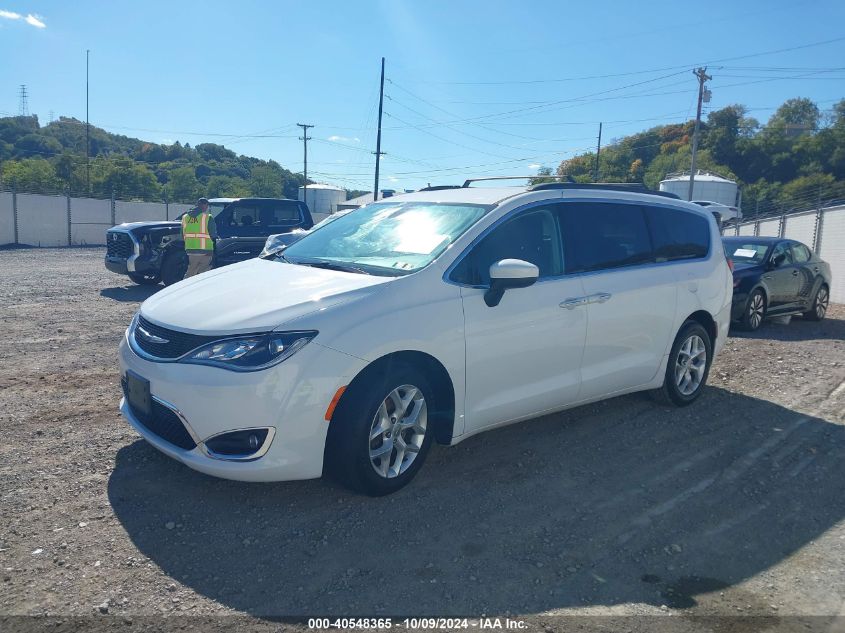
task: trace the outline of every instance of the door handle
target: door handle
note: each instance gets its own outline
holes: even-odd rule
[[[574,298],[568,298],[559,304],[559,307],[564,308],[571,310],[579,306],[587,304],[587,297],[576,297]]]
[[[799,274],[798,270],[793,270],[792,272],[792,276],[798,276]]]
[[[612,296],[610,293],[603,292],[601,293],[597,293],[588,297],[588,303],[604,303],[610,300]]]
[[[770,275],[764,275],[763,277],[764,279],[768,279],[768,280],[772,279],[772,276]]]

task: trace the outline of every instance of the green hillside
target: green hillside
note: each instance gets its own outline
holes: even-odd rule
[[[825,200],[845,198],[845,98],[825,113],[809,99],[797,98],[788,100],[776,110],[765,125],[748,116],[745,106],[733,105],[711,112],[702,123],[697,163],[699,169],[715,171],[742,183],[742,205],[746,214],[784,212],[794,208],[806,208]],[[615,141],[600,150],[599,181],[641,183],[656,189],[660,180],[670,173],[689,169],[694,121],[660,126]],[[586,182],[593,180],[595,169],[595,152],[589,152],[563,161],[557,168],[557,175],[570,175],[576,180]]]
[[[302,175],[293,173],[277,163],[237,154],[221,145],[211,143],[162,145],[111,133],[93,126],[90,130],[91,163],[90,172],[90,194],[96,197],[109,197],[113,190],[118,198],[156,201],[191,202],[201,195],[210,197],[233,196],[297,197],[297,188],[303,184]],[[85,124],[75,119],[63,117],[42,127],[36,116],[0,118],[0,173],[4,187],[15,186],[19,191],[57,192],[69,189],[73,195],[86,195]]]

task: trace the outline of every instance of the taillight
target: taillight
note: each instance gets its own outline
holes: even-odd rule
[[[727,261],[726,259],[729,268],[732,273],[734,272],[734,264],[732,260],[733,259],[727,258]]]

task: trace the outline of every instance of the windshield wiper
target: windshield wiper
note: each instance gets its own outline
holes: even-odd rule
[[[285,259],[286,262],[302,265],[325,269],[336,270],[344,272],[349,272],[370,275],[371,273],[355,266],[347,264],[323,260],[305,261],[293,261]]]

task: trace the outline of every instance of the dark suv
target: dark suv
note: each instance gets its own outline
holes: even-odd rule
[[[287,199],[259,198],[218,198],[209,200],[209,210],[215,218],[218,237],[215,244],[214,268],[258,256],[269,235],[289,232],[298,229],[310,229],[314,224],[308,208],[303,202]],[[158,221],[127,223],[116,226],[107,231],[105,265],[112,272],[127,275],[137,284],[157,284],[162,280],[166,286],[183,279],[188,262],[181,235],[181,216],[174,221]]]

